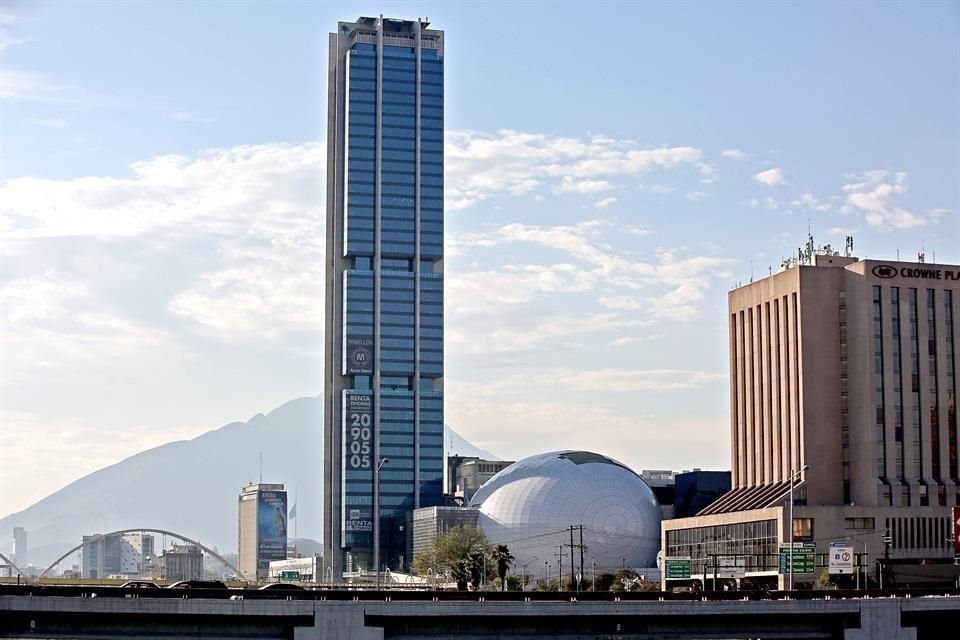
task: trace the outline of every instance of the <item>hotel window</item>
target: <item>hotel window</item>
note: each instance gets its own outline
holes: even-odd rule
[[[944,507],[946,503],[945,489],[941,483],[942,475],[940,451],[939,398],[937,365],[936,330],[936,316],[935,289],[927,289],[926,310],[927,319],[928,365],[930,393],[929,422],[931,449],[932,477],[937,483],[937,504]]]
[[[855,517],[851,518],[845,518],[845,529],[864,530],[874,530],[876,527],[875,522],[875,518],[871,517]]]
[[[900,341],[901,336],[900,291],[899,287],[891,287],[891,294],[892,358],[894,418],[894,431],[896,462],[896,477],[902,480],[904,476],[904,435],[903,412],[902,375],[902,358]],[[909,491],[907,495],[909,500]]]
[[[873,319],[874,365],[873,369],[875,420],[875,446],[877,454],[876,471],[877,477],[886,481],[886,443],[883,362],[882,321],[882,309],[881,286],[873,286]]]
[[[814,518],[793,518],[793,539],[796,541],[810,541],[814,539]]]
[[[912,409],[912,430],[913,441],[912,445],[913,453],[912,459],[913,465],[911,477],[918,479],[922,479],[921,415],[919,385],[919,347],[918,324],[918,300],[916,288],[910,288],[908,294],[908,312],[910,347],[911,371],[910,370]],[[921,486],[921,504],[925,505],[926,486]]]
[[[945,290],[943,294],[944,300],[944,322],[946,370],[947,414],[949,477],[958,485],[954,505],[960,505],[960,483],[958,483],[958,458],[957,409],[956,367],[953,316],[953,290]]]

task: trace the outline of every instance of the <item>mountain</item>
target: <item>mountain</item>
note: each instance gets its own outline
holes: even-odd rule
[[[81,478],[23,510],[0,519],[0,534],[22,526],[29,532],[31,564],[44,566],[80,542],[82,535],[138,527],[148,527],[181,533],[226,553],[236,550],[238,494],[243,486],[258,480],[261,453],[263,482],[286,482],[290,508],[297,502],[297,518],[290,521],[291,537],[322,539],[323,397],[293,399],[265,415],[258,414],[246,422],[234,422],[187,441],[178,441],[152,448]],[[493,455],[470,444],[447,425],[444,439],[449,452],[495,459]]]

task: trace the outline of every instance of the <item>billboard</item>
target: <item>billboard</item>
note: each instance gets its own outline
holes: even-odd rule
[[[373,521],[371,512],[368,508],[364,509],[360,508],[347,508],[347,517],[345,520],[345,530],[349,532],[368,533],[373,533]]]
[[[373,454],[373,394],[348,394],[346,397],[343,441],[344,445],[343,457],[345,469],[371,469]]]
[[[257,517],[257,553],[258,567],[267,565],[270,560],[282,560],[287,558],[287,496],[285,491],[262,491],[258,494]]]
[[[372,337],[348,337],[346,338],[345,361],[345,375],[373,375],[373,359],[374,342]]]
[[[369,501],[364,505],[350,504],[350,497],[346,493],[349,479],[351,488],[355,493],[359,488],[366,492],[368,487],[371,496],[372,490],[374,457],[373,418],[374,403],[372,393],[346,392],[344,396],[343,414],[342,461],[341,459],[344,496],[342,506],[343,531],[354,533],[371,533],[373,529],[373,516]]]

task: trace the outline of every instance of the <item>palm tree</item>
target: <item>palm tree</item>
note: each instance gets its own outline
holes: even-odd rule
[[[506,575],[511,565],[515,558],[510,552],[507,545],[499,544],[494,546],[491,552],[491,559],[496,562],[497,573],[501,581],[501,590],[506,592]]]

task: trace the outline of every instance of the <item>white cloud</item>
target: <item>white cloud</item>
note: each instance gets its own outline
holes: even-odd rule
[[[721,151],[721,156],[730,158],[741,159],[746,158],[747,154],[741,150],[736,148]]]
[[[667,187],[659,185],[653,185],[649,188],[651,192],[661,194],[666,194],[675,191],[675,189],[671,187]]]
[[[578,179],[568,176],[564,176],[559,184],[554,189],[557,193],[594,194],[611,189],[613,185],[609,182],[604,180]]]
[[[701,175],[700,183],[705,184],[711,184],[717,181],[717,171],[715,166],[709,163],[702,162],[697,165]]]
[[[828,229],[825,233],[829,236],[843,236],[850,235],[859,231],[860,231],[860,227],[846,227],[836,226]]]
[[[31,98],[46,95],[61,90],[62,87],[50,82],[44,75],[36,72],[0,68],[0,98],[7,99],[18,99]]]
[[[16,15],[0,6],[0,54],[9,47],[31,41],[30,38],[15,36],[12,31],[11,27],[16,21]]]
[[[647,391],[667,391],[671,390],[700,388],[706,384],[724,380],[728,377],[724,374],[695,371],[667,369],[645,370],[626,370],[607,368],[606,369],[577,371],[573,370],[549,373],[549,378],[558,384],[579,391],[589,391],[599,389],[616,392]]]
[[[617,202],[617,197],[607,197],[596,202],[591,207],[599,209],[604,209]]]
[[[30,124],[37,126],[48,128],[62,129],[66,127],[66,122],[62,119],[33,118],[29,120]]]
[[[445,138],[446,204],[448,211],[462,210],[497,195],[523,195],[546,183],[559,192],[594,193],[612,187],[609,179],[618,176],[639,174],[658,169],[667,169],[694,165],[701,160],[702,152],[694,147],[663,147],[651,149],[637,148],[634,143],[597,136],[581,139],[503,130],[491,135],[470,131],[447,131]]]
[[[10,280],[0,290],[1,323],[4,348],[4,358],[0,379],[3,383],[35,376],[49,376],[52,370],[65,371],[99,364],[105,359],[121,360],[128,366],[136,366],[136,358],[162,347],[170,355],[176,351],[175,341],[167,332],[141,325],[92,292],[88,285],[51,270],[43,274]]]
[[[782,184],[785,178],[782,169],[778,168],[772,168],[755,174],[754,179],[769,187],[773,187]]]
[[[87,177],[65,180],[25,177],[9,179],[0,189],[0,228],[6,228],[6,238],[29,238],[67,236],[134,237],[160,231],[173,232],[179,235],[203,235],[207,233],[242,232],[253,227],[267,227],[277,230],[303,227],[320,219],[323,185],[317,178],[322,173],[324,150],[320,143],[251,145],[208,151],[194,158],[175,155],[162,156],[132,164],[133,177]]]
[[[829,202],[820,201],[810,193],[805,193],[798,199],[791,202],[791,206],[802,209],[820,212],[828,212],[834,210],[834,205]]]
[[[545,293],[589,293],[600,287],[605,289],[596,293],[595,302],[603,308],[619,311],[644,309],[654,318],[688,321],[697,316],[704,293],[715,278],[727,277],[726,269],[733,263],[729,259],[706,256],[679,257],[676,251],[662,248],[646,259],[617,249],[602,241],[602,231],[620,231],[621,227],[598,221],[590,220],[571,226],[506,225],[489,234],[471,234],[469,245],[482,250],[504,244],[526,243],[566,253],[575,262],[550,265],[510,265],[494,271],[460,272],[451,269],[447,277],[448,312],[473,317],[493,315],[505,318],[511,314],[502,305],[526,304]],[[454,242],[457,247],[464,247],[455,237]]]
[[[765,196],[763,200],[766,207],[771,210],[775,210],[779,209],[780,204],[777,200],[769,196]]]
[[[704,199],[708,195],[703,192],[689,192],[684,196],[689,200],[694,202],[698,202]]]
[[[190,319],[224,338],[249,337],[280,339],[292,330],[315,331],[322,326],[324,301],[322,252],[271,247],[244,251],[230,261],[232,266],[202,275],[199,282],[175,295],[168,307],[171,312]]]
[[[891,201],[896,197],[907,192],[907,174],[903,172],[893,174],[884,170],[867,171],[854,178],[859,181],[844,185],[843,190],[846,195],[845,205],[840,210],[845,213],[862,213],[868,226],[880,229],[908,229],[927,225],[931,220],[935,221],[938,216],[926,217],[896,206]]]

